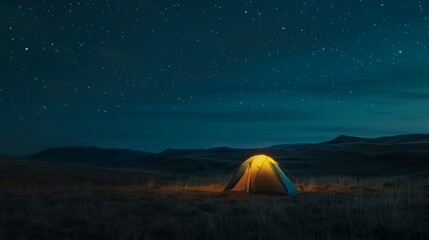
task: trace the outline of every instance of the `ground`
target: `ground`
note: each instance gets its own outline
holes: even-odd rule
[[[299,178],[295,182],[301,193],[295,196],[284,196],[230,193],[222,192],[226,181],[224,176],[193,177],[189,175],[167,174],[131,169],[117,169],[11,159],[1,159],[0,164],[0,239],[429,239],[429,176],[373,177],[329,176],[308,176]]]

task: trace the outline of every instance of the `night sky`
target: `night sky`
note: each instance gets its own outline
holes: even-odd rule
[[[429,133],[429,2],[396,0],[256,1],[215,1],[105,0],[81,1],[1,0],[0,5],[1,26],[0,43],[0,154],[28,154],[50,147],[74,145],[86,145],[160,151],[166,148],[203,148],[219,146],[242,147],[258,147],[276,144],[324,141],[341,134],[369,137],[410,133]]]

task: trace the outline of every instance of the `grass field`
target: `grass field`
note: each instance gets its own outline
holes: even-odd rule
[[[296,183],[302,194],[294,196],[253,195],[223,192],[225,177],[209,177],[201,178],[163,174],[138,170],[101,168],[3,159],[0,163],[0,239],[429,239],[429,177],[397,177],[359,178],[343,176],[333,177],[302,177]]]

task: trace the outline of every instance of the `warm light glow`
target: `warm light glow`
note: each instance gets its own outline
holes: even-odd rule
[[[276,161],[270,157],[266,155],[260,154],[261,155],[256,155],[246,160],[243,164],[251,163],[256,165],[260,167],[266,160],[270,162],[271,163],[276,163]]]
[[[299,193],[297,189],[284,173],[275,160],[268,156],[261,154],[249,158],[236,170],[230,179],[229,183],[225,186],[225,191],[257,192],[271,192],[289,194],[291,195]]]

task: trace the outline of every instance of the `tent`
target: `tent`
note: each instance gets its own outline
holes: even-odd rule
[[[265,155],[256,155],[248,159],[237,168],[231,175],[231,177],[224,191],[237,191],[255,193],[259,192],[280,193],[290,195],[297,194],[298,191],[294,185],[285,174],[280,165],[271,158]]]

